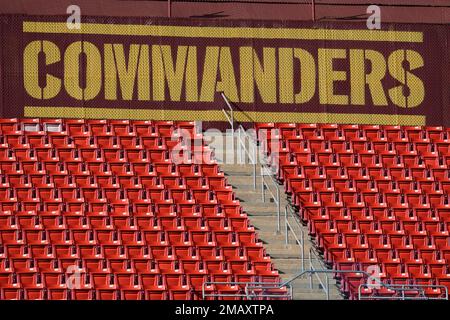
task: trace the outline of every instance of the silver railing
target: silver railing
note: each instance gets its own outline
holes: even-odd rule
[[[448,288],[443,285],[430,285],[408,284],[392,284],[383,282],[372,274],[361,270],[328,270],[321,262],[322,260],[312,247],[310,248],[309,255],[309,269],[314,272],[309,274],[310,278],[310,288],[313,288],[313,276],[315,276],[326,296],[327,301],[330,297],[330,291],[329,274],[343,274],[347,273],[360,274],[365,277],[370,278],[373,283],[363,283],[358,286],[358,300],[448,300]],[[392,296],[378,295],[365,295],[362,290],[367,289],[380,288],[382,287],[392,292]],[[439,290],[444,293],[440,295],[442,296],[432,297],[426,295],[426,289]],[[415,291],[418,294],[415,296],[408,296],[407,292]],[[314,266],[314,260],[318,261],[320,265],[318,269]],[[324,275],[325,279],[320,278],[320,274]]]
[[[266,189],[269,194],[273,200],[276,205],[277,209],[277,222],[276,231],[278,235],[281,231],[281,193],[279,185],[273,176],[269,167],[262,164],[260,168],[261,172],[261,200],[266,203]],[[271,186],[275,187],[273,191],[271,188]]]
[[[285,228],[284,233],[285,231],[285,244],[288,245],[289,243],[289,234],[292,233],[295,243],[299,247],[299,251],[301,262],[301,271],[305,271],[305,255],[304,251],[305,247],[305,240],[304,233],[303,229],[295,215],[294,211],[290,205],[286,205],[284,213]],[[289,220],[291,217],[298,229],[299,235],[297,235],[295,230]]]
[[[222,111],[225,116],[227,120],[230,124],[231,128],[232,142],[232,150],[234,150],[234,121],[234,111],[231,104],[226,96],[222,91],[221,94],[221,95],[227,106],[229,110],[229,114],[228,115],[228,111],[224,109],[222,109]]]
[[[443,285],[430,285],[408,284],[390,284],[385,287],[394,293],[390,296],[382,295],[384,296],[368,295],[363,295],[363,289],[370,289],[374,286],[367,284],[360,284],[358,287],[358,299],[361,300],[427,300],[448,300],[448,288]],[[430,297],[426,295],[426,289],[430,289],[434,291],[440,291],[435,297]],[[407,294],[412,291],[412,292],[416,292],[414,296]]]
[[[313,278],[315,277],[320,285],[320,287],[324,292],[328,301],[330,297],[330,290],[329,277],[327,272],[319,272],[325,270],[329,270],[323,263],[321,258],[315,251],[312,246],[309,251],[308,257],[309,265],[309,269],[314,272],[309,274],[309,278],[310,288],[311,290],[313,287]],[[313,264],[315,260],[319,264],[318,268]],[[325,276],[323,280],[320,276],[321,274]]]
[[[238,158],[238,163],[242,164],[247,163],[245,156],[246,155],[249,161],[253,168],[252,173],[253,187],[256,191],[257,185],[257,164],[258,160],[257,151],[257,145],[249,134],[245,130],[242,125],[239,125],[237,130],[238,136],[237,154]],[[242,149],[246,153],[244,154],[242,153]],[[247,146],[246,141],[248,141],[248,149]]]
[[[257,185],[256,181],[257,173],[257,164],[258,160],[257,151],[258,147],[257,144],[252,137],[248,134],[243,126],[240,123],[237,128],[237,143],[236,150],[238,163],[242,164],[247,163],[247,158],[249,163],[253,165],[253,170],[252,174],[253,180],[253,186],[256,191]],[[231,103],[223,92],[221,92],[221,96],[225,102],[229,110],[222,109],[222,111],[225,116],[231,127],[232,150],[235,151],[235,125],[234,110]],[[247,146],[247,142],[248,140],[248,149]]]
[[[219,282],[210,281],[202,283],[202,298],[204,299],[209,297],[216,298],[234,297],[248,300],[276,298],[292,300],[293,294],[292,286],[290,284],[280,285],[280,283],[268,282]],[[234,289],[238,291],[238,293],[221,293],[216,290],[212,290],[212,294],[207,288],[213,286],[219,286],[221,285],[229,287],[239,287]]]

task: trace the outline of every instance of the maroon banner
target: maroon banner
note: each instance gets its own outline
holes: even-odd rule
[[[442,25],[425,25],[385,24],[381,30],[369,30],[363,23],[321,23],[299,22],[183,19],[171,20],[160,18],[110,18],[92,17],[83,19],[80,29],[72,29],[63,18],[4,15],[1,19],[0,27],[2,40],[0,69],[2,90],[0,104],[2,117],[73,117],[223,121],[224,102],[221,96],[222,91],[233,104],[237,121],[365,123],[416,125],[450,125],[450,118],[448,114],[450,97],[449,82],[450,62],[448,45],[450,37],[449,27]]]

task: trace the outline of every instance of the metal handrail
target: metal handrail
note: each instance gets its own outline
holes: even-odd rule
[[[292,287],[290,284],[282,286],[280,283],[268,282],[248,282],[230,281],[232,282],[207,281],[202,284],[202,296],[204,300],[207,297],[240,297],[250,299],[254,297],[267,298],[285,298],[292,299],[293,295]],[[229,294],[223,293],[206,293],[206,287],[213,285],[220,285],[239,286],[243,286],[240,292],[244,293]],[[282,294],[278,293],[272,294],[267,292],[260,293],[258,296],[254,291],[259,290],[282,289],[287,288],[287,294]]]
[[[238,141],[240,146],[245,152],[250,161],[250,162],[253,166],[253,170],[252,174],[253,178],[253,186],[255,190],[257,185],[256,180],[257,156],[257,145],[248,134],[245,130],[242,125],[239,125],[237,130],[238,132]],[[251,154],[249,150],[247,148],[245,142],[245,140],[242,140],[241,134],[241,130],[242,131],[245,138],[247,138],[250,143],[254,142],[253,149],[253,154]],[[237,156],[241,157],[242,156],[241,151],[240,149]],[[243,163],[242,158],[240,158],[238,162]]]
[[[238,136],[239,147],[237,156],[238,156],[239,163],[243,163],[242,159],[241,148],[244,150],[253,166],[253,185],[256,190],[256,174],[257,152],[256,154],[257,144],[251,138],[240,123],[237,130]],[[234,128],[234,121],[235,123],[234,114],[234,110],[230,102],[225,94],[221,91],[221,96],[225,102],[227,106],[230,111],[230,116],[224,108],[222,111],[224,114],[231,127],[232,145],[232,149],[234,153],[235,148],[234,133],[235,135]],[[244,135],[249,141],[254,143],[254,151],[252,155],[246,147],[245,142],[242,140],[241,135],[241,130],[244,134]]]
[[[250,299],[255,296],[254,294],[254,290],[259,289],[259,290],[280,289],[284,288],[288,289],[288,294],[260,294],[259,297],[281,297],[293,299],[293,292],[291,283],[295,280],[305,275],[309,274],[311,279],[312,275],[321,273],[326,274],[328,280],[328,274],[362,274],[362,275],[370,278],[371,274],[362,270],[345,270],[323,269],[317,270],[305,270],[301,271],[294,276],[292,278],[281,283],[259,282],[213,282],[209,281],[202,284],[202,293],[203,299],[207,297],[243,297]],[[373,282],[377,282],[381,286],[396,292],[412,291],[411,287],[420,288],[439,288],[444,289],[445,297],[440,300],[448,300],[448,288],[442,285],[408,285],[404,285],[386,284],[375,278]],[[205,287],[216,284],[231,285],[244,285],[244,293],[230,294],[210,294],[206,293]],[[403,292],[402,297],[393,297],[398,300],[420,300],[428,299],[432,300],[437,298],[430,298],[425,296],[417,298],[411,297],[406,297]],[[385,299],[394,299],[391,297],[378,297],[374,296],[370,297],[365,297],[361,295],[360,290],[364,284],[359,287],[358,299],[372,299],[376,298]],[[324,288],[328,288],[328,282],[326,286],[321,282]],[[329,290],[327,296],[327,300],[329,300]],[[248,292],[252,290],[253,295]]]
[[[448,288],[443,285],[431,285],[409,284],[390,284],[388,289],[401,292],[401,296],[366,296],[362,295],[362,290],[365,286],[368,289],[373,286],[366,283],[367,284],[360,284],[358,287],[358,300],[377,299],[402,300],[448,300]],[[425,292],[425,288],[434,289],[439,289],[444,290],[444,297],[435,297],[437,298],[430,297],[426,297]],[[420,297],[411,297],[405,296],[405,291],[419,291]]]
[[[289,242],[289,231],[291,231],[295,240],[296,243],[300,248],[301,270],[304,271],[305,269],[305,261],[304,256],[305,240],[304,233],[302,227],[299,223],[296,218],[293,214],[293,210],[289,205],[285,205],[285,244],[287,245]],[[297,236],[293,228],[288,219],[288,210],[289,211],[289,215],[293,218],[297,225],[300,233],[300,240]]]
[[[274,200],[274,201],[277,206],[277,229],[276,231],[278,235],[280,233],[281,225],[281,193],[280,188],[277,182],[271,174],[269,168],[266,166],[262,164],[261,167],[261,193],[262,201],[265,202],[265,190],[269,190],[268,191]],[[266,174],[264,173],[269,173],[270,180],[275,187],[276,188],[275,195],[271,190],[269,185],[266,181]]]
[[[227,114],[225,109],[222,109],[222,110],[225,115],[227,119],[230,123],[232,127],[233,132],[234,130],[234,111],[232,107],[230,102],[226,96],[222,91],[221,94],[221,95],[230,111],[230,116]]]
[[[371,284],[363,283],[358,286],[358,300],[371,299],[384,299],[386,298],[392,300],[422,300],[426,299],[433,300],[448,300],[448,287],[441,285],[430,285],[408,284],[397,284],[383,283],[380,279],[374,278],[373,281],[377,284]],[[327,270],[323,269],[315,269],[311,257],[311,253],[315,254],[318,261],[321,261],[319,257],[312,248],[310,248],[309,257],[310,269],[316,271],[314,274],[320,283],[322,288],[325,292],[328,301],[330,295],[329,292],[329,279]],[[395,297],[373,296],[366,297],[362,294],[362,290],[364,287],[368,288],[373,287],[377,285],[386,289],[401,293],[401,295]],[[434,289],[443,289],[445,293],[444,298],[438,298],[426,297],[424,290],[425,288]],[[367,277],[371,277],[373,275],[365,271],[357,270],[341,270],[337,272],[333,270],[334,274],[343,273],[361,273]],[[405,297],[405,291],[420,291],[421,297]],[[325,274],[325,282],[324,284],[318,275],[321,273]],[[312,275],[310,273],[310,286],[312,289]]]
[[[315,278],[316,277],[325,293],[328,301],[330,296],[329,291],[329,283],[328,274],[324,272],[325,278],[325,283],[323,283],[321,277],[320,279],[319,273],[314,273]],[[319,257],[311,246],[309,253],[308,258],[309,262],[309,266],[310,270],[316,270],[314,266],[311,252],[312,253],[314,254],[317,261],[321,262],[320,255]],[[310,288],[312,289],[313,285],[312,278],[313,274],[310,274]],[[316,269],[319,270],[326,270],[326,266],[321,266],[324,268],[322,269]]]
[[[221,95],[226,104],[230,111],[230,116],[225,109],[221,109],[224,114],[227,120],[230,124],[231,126],[232,144],[232,149],[234,152],[234,111],[231,105],[231,104],[226,96],[222,91],[221,94]]]

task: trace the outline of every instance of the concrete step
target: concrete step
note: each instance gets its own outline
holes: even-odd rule
[[[253,167],[250,165],[234,165],[226,164],[221,166],[228,180],[228,183],[233,186],[233,190],[250,219],[250,223],[255,227],[259,239],[263,241],[267,252],[270,256],[272,261],[279,272],[281,278],[285,281],[293,278],[302,268],[302,253],[301,247],[294,243],[294,236],[289,232],[289,244],[286,245],[284,225],[284,208],[289,202],[284,192],[283,186],[278,185],[280,192],[280,232],[277,232],[278,217],[277,215],[278,205],[272,200],[269,192],[265,189],[266,201],[262,202],[261,191],[261,176],[257,176],[257,187],[255,191],[253,184]],[[310,287],[310,280],[308,276],[302,277],[291,282],[295,299],[308,299],[321,300],[326,299],[326,295],[323,289],[320,288],[319,281],[313,277],[313,288]],[[300,237],[302,231],[304,236],[303,259],[305,268],[309,268],[309,250],[315,245],[309,241],[307,228],[296,221],[295,218],[289,215],[288,219],[296,235]],[[342,299],[334,279],[329,279],[329,299]],[[276,189],[276,185],[267,178],[271,190],[275,193]],[[313,260],[315,267],[321,266],[321,261]],[[322,275],[323,282],[325,283],[325,277]]]

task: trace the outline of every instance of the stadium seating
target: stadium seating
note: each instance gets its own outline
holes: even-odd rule
[[[284,185],[286,191],[291,197],[291,202],[298,210],[300,219],[308,224],[310,235],[314,237],[317,247],[323,253],[324,261],[336,270],[368,270],[368,266],[378,266],[380,280],[388,284],[423,285],[444,285],[450,288],[450,205],[449,201],[450,185],[450,129],[440,127],[361,125],[260,123],[256,125],[260,141],[275,141],[279,139],[280,143],[267,143],[267,154],[271,155],[272,165],[278,167],[278,178]],[[357,298],[358,289],[366,280],[361,273],[336,274],[341,283],[341,291],[352,299]],[[392,297],[399,292],[384,287],[361,290],[363,295]],[[441,288],[425,287],[425,294],[429,297],[437,297],[445,294]],[[416,298],[420,293],[416,290],[409,290],[405,294]]]
[[[0,119],[0,299],[202,299],[202,286],[205,281],[226,282],[234,281],[245,282],[257,281],[280,282],[279,276],[256,233],[209,150],[192,122],[105,120],[61,119]],[[242,286],[224,285],[209,285],[204,288],[207,293],[241,293]],[[194,153],[186,153],[188,140],[182,138],[182,130],[190,133]],[[183,162],[174,161],[175,150],[185,157]],[[80,277],[74,277],[74,270]]]

